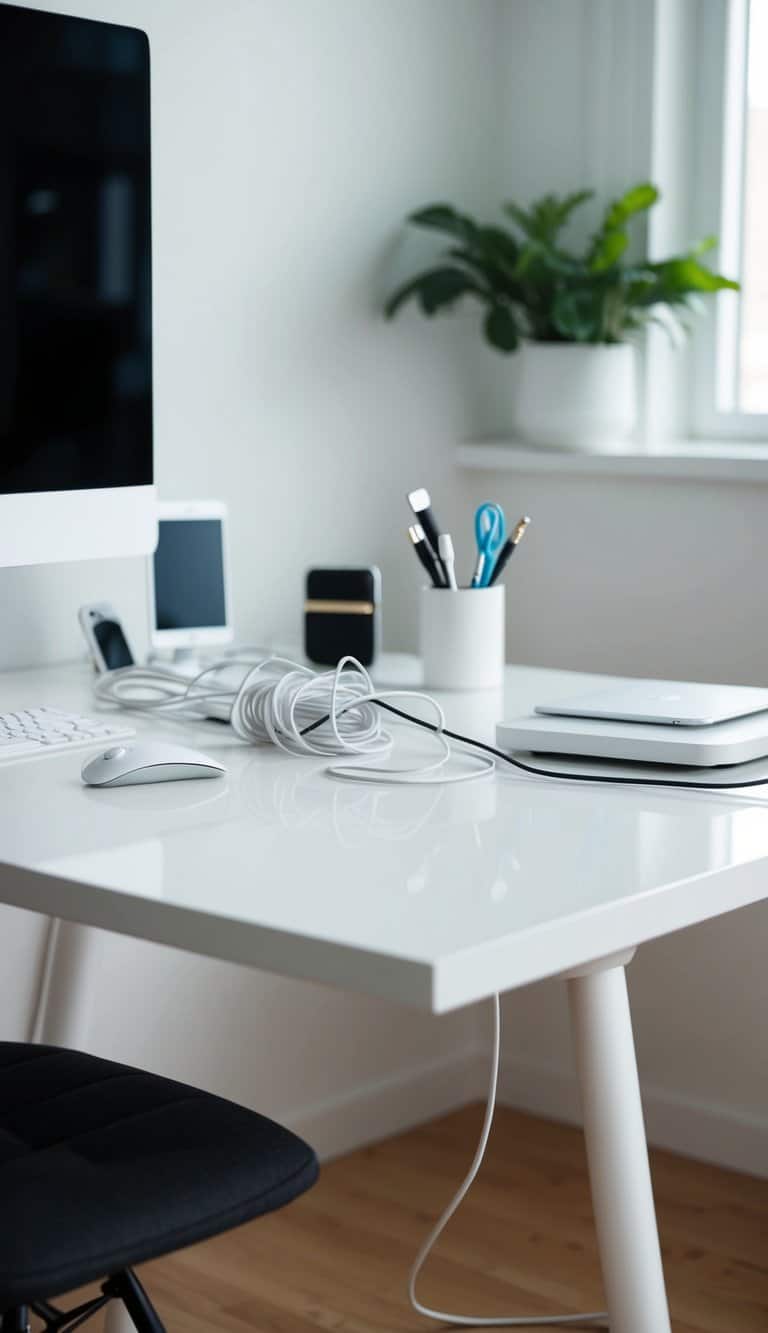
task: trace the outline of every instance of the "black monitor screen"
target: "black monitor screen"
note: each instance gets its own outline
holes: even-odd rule
[[[161,520],[159,524],[159,542],[154,556],[155,622],[157,630],[195,629],[224,626],[226,622],[222,520],[200,519]]]
[[[152,437],[149,54],[146,36],[135,29],[0,5],[0,494],[149,484],[152,480]]]

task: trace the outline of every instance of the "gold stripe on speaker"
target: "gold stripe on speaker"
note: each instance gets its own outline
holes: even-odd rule
[[[365,601],[321,599],[309,599],[305,601],[304,608],[305,613],[322,614],[342,614],[368,616],[373,615],[375,608],[373,602]]]

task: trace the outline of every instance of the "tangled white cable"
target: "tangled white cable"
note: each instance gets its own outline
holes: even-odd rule
[[[444,733],[445,719],[441,705],[427,693],[415,690],[377,690],[364,666],[354,657],[343,657],[334,670],[320,673],[284,658],[269,657],[257,662],[229,658],[211,665],[189,682],[162,668],[129,667],[100,676],[94,690],[101,701],[145,712],[166,712],[198,718],[212,702],[229,706],[232,730],[243,740],[251,744],[270,743],[294,756],[360,756],[365,760],[389,758],[395,743],[392,734],[383,727],[377,702],[406,699],[425,703],[435,714],[435,730],[430,733],[439,751],[435,759],[402,768],[368,762],[332,764],[327,771],[336,778],[359,782],[441,784],[468,781],[494,772],[494,759],[468,752],[463,756],[469,766],[448,770],[454,752]],[[215,673],[235,667],[244,668],[243,678],[235,689],[216,681]]]

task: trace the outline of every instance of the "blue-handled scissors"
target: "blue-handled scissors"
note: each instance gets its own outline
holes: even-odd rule
[[[478,507],[475,517],[475,531],[478,554],[471,582],[471,588],[482,588],[487,586],[491,577],[497,556],[506,538],[505,518],[501,506],[495,503],[487,502]]]

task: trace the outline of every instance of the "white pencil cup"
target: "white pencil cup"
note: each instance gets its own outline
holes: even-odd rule
[[[425,687],[439,690],[473,690],[496,689],[502,685],[505,654],[505,589],[502,583],[489,588],[449,590],[424,587],[421,592],[420,613],[420,640]]]

